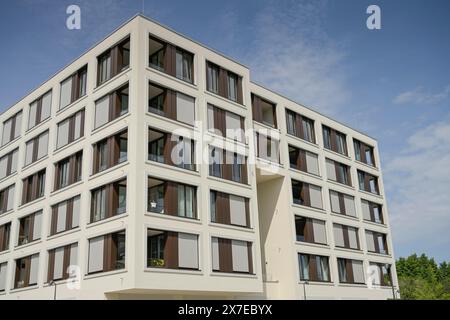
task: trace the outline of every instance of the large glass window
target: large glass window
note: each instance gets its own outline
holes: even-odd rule
[[[207,90],[211,92],[218,93],[219,91],[219,68],[216,66],[208,62],[207,67]]]
[[[185,81],[190,82],[192,83],[193,81],[192,73],[193,69],[192,64],[193,66],[193,58],[192,54],[189,53],[180,49],[177,49],[176,54],[176,77]]]

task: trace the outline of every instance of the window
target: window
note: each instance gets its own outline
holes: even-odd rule
[[[2,179],[13,174],[17,171],[18,155],[19,148],[17,148],[7,154],[6,154],[0,158],[0,179]]]
[[[80,196],[77,196],[61,202],[52,206],[52,211],[50,231],[50,235],[57,234],[69,230],[73,229],[79,226],[80,208]]]
[[[196,187],[180,183],[152,178],[148,178],[148,211],[150,212],[170,215],[194,219],[196,219],[197,214],[196,193]]]
[[[252,104],[253,120],[264,124],[277,129],[276,105],[256,95],[252,94]]]
[[[176,77],[180,79],[188,82],[193,83],[193,56],[192,54],[181,49],[177,48],[176,53]]]
[[[321,244],[327,244],[326,231],[325,221],[297,216],[295,217],[296,237],[297,241],[302,242],[314,243]]]
[[[32,214],[25,217],[19,219],[19,232],[17,244],[19,246],[35,241],[41,238],[42,210]]]
[[[6,213],[14,208],[14,203],[15,199],[14,198],[15,186],[14,184],[0,191],[0,214]]]
[[[7,269],[8,263],[6,262],[0,264],[0,292],[4,292],[6,288],[7,274]]]
[[[340,283],[365,284],[364,275],[363,261],[340,258],[337,259],[338,264],[338,268],[339,278]]]
[[[322,128],[323,131],[324,147],[325,148],[344,155],[347,155],[346,135],[340,132],[323,125]]]
[[[331,212],[356,217],[356,211],[355,206],[354,197],[346,194],[341,193],[336,191],[330,190],[330,194]]]
[[[304,281],[330,282],[329,258],[324,256],[314,255],[300,253],[298,254],[300,273],[300,280]]]
[[[208,130],[216,134],[221,136],[225,136],[230,139],[235,141],[244,142],[245,138],[244,118],[236,114],[219,108],[208,103]]]
[[[333,227],[335,246],[338,247],[356,250],[360,250],[358,231],[358,229],[354,227],[338,224],[334,224]]]
[[[185,137],[172,135],[171,134],[159,131],[149,128],[148,140],[149,138],[148,149],[149,154],[147,158],[151,161],[154,161],[178,167],[189,170],[195,171],[196,169],[194,154],[195,147],[194,140]]]
[[[257,132],[255,133],[257,157],[270,161],[270,162],[279,163],[279,140],[267,136]]]
[[[314,185],[306,183],[300,181],[292,180],[292,192],[294,205],[295,204],[312,207],[314,208],[321,209],[323,208],[321,187]]]
[[[250,218],[249,199],[239,196],[212,190],[210,192],[210,202],[211,222],[250,228]]]
[[[130,40],[129,38],[109,49],[97,58],[98,65],[97,74],[97,84],[98,86],[102,84],[115,76],[121,72],[129,67],[130,59]]]
[[[319,172],[318,155],[302,149],[289,145],[289,154],[290,166],[291,168],[319,176]]]
[[[212,245],[212,268],[214,272],[239,273],[253,274],[253,270],[252,243],[246,241],[227,239],[223,238],[211,237]]]
[[[78,243],[74,243],[72,244],[50,250],[49,252],[47,282],[59,280],[67,279],[72,275],[69,272],[69,266],[73,265],[77,265],[78,255]]]
[[[358,140],[354,139],[353,138],[355,153],[355,159],[358,161],[362,162],[371,166],[375,167],[374,154],[374,147],[368,145]]]
[[[207,90],[223,97],[241,104],[243,103],[242,84],[242,77],[232,72],[218,66],[208,61],[207,60],[206,66]]]
[[[127,161],[128,147],[128,137],[127,130],[121,132],[100,141],[93,145],[93,149],[94,153],[93,158],[93,174],[103,171],[109,168],[111,168],[120,163]]]
[[[35,162],[40,159],[44,157],[48,154],[48,147],[49,131],[47,130],[34,138],[26,142],[25,162],[25,166]]]
[[[370,262],[370,266],[376,270],[375,275],[379,277],[375,278],[375,282],[374,284],[382,286],[392,286],[391,264],[374,263]]]
[[[247,170],[246,157],[242,155],[223,150],[215,147],[210,147],[209,168],[209,173],[210,175],[233,181],[240,183],[247,184],[248,179],[247,174]],[[225,159],[225,164],[223,160],[223,159]]]
[[[198,253],[198,235],[194,234],[160,230],[148,229],[147,232],[147,267],[152,268],[184,269],[199,270]]]
[[[75,154],[62,160],[55,164],[55,173],[54,190],[58,190],[74,183],[81,181],[82,175],[82,167],[83,151],[80,151]]]
[[[8,250],[10,247],[11,224],[11,222],[10,222],[0,226],[0,252],[2,252]]]
[[[16,264],[14,282],[14,289],[22,288],[38,284],[37,283],[38,278],[39,258],[39,254],[36,254],[22,258],[15,260]]]
[[[112,121],[128,112],[129,92],[128,84],[115,91],[101,98],[95,102],[95,129],[101,127],[107,123]]]
[[[195,98],[189,96],[182,93],[171,90],[149,82],[149,111],[153,113],[161,115],[168,118],[188,124],[193,126],[195,117]]]
[[[367,251],[370,252],[387,255],[388,253],[389,255],[387,244],[387,238],[386,234],[381,233],[373,231],[366,230],[366,237]]]
[[[237,101],[237,75],[236,75],[232,73],[228,72],[228,99],[235,101]]]
[[[14,140],[18,137],[19,137],[21,133],[22,111],[20,111],[7,120],[3,122],[2,147],[3,146]]]
[[[59,110],[63,109],[69,105],[82,97],[86,95],[87,73],[87,66],[85,66],[79,70],[75,73],[66,79],[61,83],[60,100],[60,105]]]
[[[58,123],[57,132],[57,143],[56,148],[58,149],[66,145],[75,141],[84,136],[85,109],[83,109],[62,121]]]
[[[149,42],[149,65],[150,67],[166,73],[177,78],[192,84],[194,79],[193,74],[193,62],[194,54],[168,43],[154,37],[150,35]]]
[[[108,184],[98,188],[91,191],[91,223],[109,218],[126,212],[126,189],[127,183],[126,179],[109,184]]]
[[[51,114],[52,96],[52,91],[50,91],[45,94],[30,104],[29,118],[28,125],[28,130],[34,127],[43,121],[49,118]]]
[[[286,109],[287,133],[312,143],[316,143],[315,136],[314,124],[314,120],[310,119],[291,110]]]
[[[382,205],[365,200],[362,199],[361,201],[363,217],[364,219],[365,220],[381,224],[384,224],[383,214],[382,209]]]
[[[350,167],[344,164],[328,159],[326,159],[326,163],[327,175],[328,179],[334,181],[350,186],[352,185],[351,180],[350,171]]]
[[[89,239],[88,273],[89,274],[124,269],[125,265],[126,252],[125,247],[126,235],[124,230],[117,232]]]
[[[207,63],[207,90],[214,93],[219,93],[219,67],[211,63]]]
[[[22,185],[23,185],[22,196],[22,205],[35,200],[44,196],[45,188],[45,182],[46,170],[44,169],[24,179]]]
[[[375,194],[380,194],[379,192],[378,177],[375,176],[365,172],[358,170],[359,187],[361,191],[364,191],[369,192]]]

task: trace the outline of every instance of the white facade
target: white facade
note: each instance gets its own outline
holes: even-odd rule
[[[79,266],[80,278],[79,288],[70,280],[57,280],[57,299],[97,299],[226,298],[304,299],[305,290],[307,299],[392,299],[392,286],[383,286],[369,289],[366,284],[344,284],[339,281],[337,257],[362,261],[363,273],[359,262],[354,263],[354,279],[367,278],[366,272],[370,262],[390,264],[393,284],[397,286],[392,243],[377,145],[375,140],[251,82],[249,69],[142,16],[136,16],[105,39],[2,114],[0,118],[1,147],[0,152],[0,171],[3,175],[2,156],[12,153],[12,172],[0,179],[0,191],[15,185],[13,194],[9,191],[7,208],[0,216],[0,227],[11,223],[8,249],[0,252],[0,299],[53,299],[55,287],[48,284],[49,251],[54,249],[53,276],[63,274],[64,251],[58,248],[71,245],[69,252],[70,265]],[[170,132],[183,129],[182,136],[196,139],[195,156],[200,161],[201,151],[213,145],[230,150],[239,149],[238,153],[252,159],[255,154],[254,138],[248,136],[241,142],[226,138],[207,141],[218,136],[206,130],[213,115],[208,113],[208,103],[227,111],[227,128],[239,127],[239,116],[243,117],[246,130],[264,128],[279,136],[279,163],[268,169],[269,161],[256,157],[256,165],[249,164],[247,168],[247,185],[210,176],[208,164],[199,163],[193,171],[149,160],[149,129]],[[149,177],[186,184],[196,188],[196,220],[171,215],[149,212],[147,208]],[[193,84],[149,67],[149,35],[162,39],[193,54]],[[126,205],[117,215],[91,223],[93,191],[97,188],[126,178]],[[148,229],[177,232],[178,269],[148,267]],[[242,77],[242,105],[207,91],[206,61],[212,62]],[[93,145],[126,129],[128,142],[126,160],[93,175],[95,153]],[[127,37],[130,38],[130,65],[102,85],[97,85],[98,59],[104,52]],[[177,91],[177,121],[148,111],[149,82]],[[310,281],[306,285],[300,278],[298,253],[321,255],[329,258],[330,281],[325,283]],[[125,230],[125,261],[117,270],[93,273],[104,268],[105,235]],[[82,150],[81,180],[55,191],[55,164]],[[287,133],[285,107],[314,120],[316,143],[309,143]],[[271,128],[253,120],[251,94],[255,94],[276,104],[277,129]],[[230,194],[231,226],[211,221],[210,190]],[[107,104],[102,104],[99,99],[128,83],[128,110],[111,121]],[[336,248],[333,223],[357,227],[360,250]],[[348,156],[324,149],[321,124],[344,133],[347,141]],[[325,222],[314,224],[314,230],[321,245],[296,241],[295,214]],[[46,168],[44,195],[35,200],[23,203],[24,179]],[[87,64],[86,94],[74,100],[69,98],[67,79]],[[351,187],[329,180],[326,158],[350,166]],[[293,203],[291,178],[310,184],[312,208]],[[387,235],[388,254],[369,253],[365,230],[380,232]],[[288,144],[305,149],[309,174],[289,167]],[[373,147],[376,168],[355,160],[353,137]],[[65,220],[66,207],[58,205],[56,230],[64,230],[64,224],[72,226],[69,230],[52,235],[52,206],[77,196],[70,223]],[[215,272],[220,266],[220,243],[216,238],[231,239],[232,272]],[[378,177],[379,196],[358,189],[358,169]],[[349,207],[350,216],[333,213],[329,190],[346,193],[345,208]],[[33,240],[20,244],[21,218],[37,212],[33,226]],[[363,199],[383,205],[384,225],[363,220],[371,216]],[[26,287],[17,287],[17,262],[23,257],[31,257]],[[66,133],[73,129],[59,125],[73,114],[74,141],[67,144]],[[37,122],[34,101],[42,96],[41,122]],[[243,198],[248,199],[250,227],[246,229],[245,202]],[[13,132],[7,120],[19,112]],[[26,143],[37,137],[38,147],[35,151]],[[80,120],[84,119],[84,135],[79,138]],[[194,101],[194,112],[184,112]]]

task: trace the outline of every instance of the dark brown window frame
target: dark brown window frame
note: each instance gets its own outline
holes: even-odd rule
[[[256,146],[256,155],[257,157],[265,160],[270,162],[280,164],[280,153],[281,155],[280,148],[280,140],[275,139],[272,137],[265,134],[259,134],[261,133],[257,131],[255,132]],[[261,136],[265,137],[266,147],[268,149],[266,153],[268,153],[269,148],[268,147],[270,144],[270,151],[271,157],[273,152],[277,152],[278,154],[276,161],[272,161],[268,154],[267,156],[268,158],[263,157],[261,154],[261,142],[264,142],[264,138],[261,139]],[[273,150],[272,147],[272,140],[277,141],[277,144],[278,150]]]
[[[34,126],[30,127],[29,128],[30,114],[32,113],[29,113],[28,118],[28,125],[27,130],[29,131],[30,130],[51,117],[51,111],[52,103],[51,101],[50,108],[50,112],[48,117],[44,119],[42,117],[42,104],[44,96],[45,96],[50,93],[53,100],[53,93],[52,88],[45,93],[43,94],[38,98],[33,101],[33,102],[29,104],[29,108],[31,109],[31,104],[32,106],[35,102],[37,104],[36,107],[36,115],[35,122]]]
[[[352,265],[353,261],[359,262],[363,262],[360,260],[337,257],[338,271],[339,281],[340,283],[351,284],[365,284],[365,282],[355,282],[354,277],[353,267]],[[340,260],[344,261],[347,279],[346,281],[341,280],[341,275],[339,269],[339,260]]]
[[[327,243],[317,242],[315,240],[314,234],[313,223],[314,221],[325,222],[324,220],[316,219],[302,216],[298,215],[295,215],[295,223],[296,237],[296,241],[301,242],[312,243],[320,245],[327,245]],[[303,227],[304,228],[303,233],[304,231],[304,240],[299,240],[299,233],[297,221],[301,219],[305,219],[305,223]],[[326,233],[326,228],[325,231]]]
[[[112,217],[120,215],[125,214],[127,210],[128,194],[128,182],[126,177],[125,177],[118,180],[111,182],[90,190],[91,199],[90,218],[90,223],[95,223],[99,221],[103,221]],[[101,191],[105,189],[105,218],[94,221],[96,199],[95,198],[96,193]],[[125,183],[126,188],[125,201],[125,207],[122,213],[117,211],[120,207],[121,209],[119,200],[120,192],[120,187]]]
[[[9,118],[4,121],[3,122],[2,131],[3,129],[2,142],[2,146],[5,146],[16,139],[20,137],[20,132],[18,136],[15,136],[15,129],[17,125],[17,118],[19,114],[22,116],[23,116],[23,110],[21,110]],[[11,121],[10,136],[10,140],[4,143],[3,144],[3,139],[5,123],[9,122],[7,121]],[[21,127],[22,123],[19,124]],[[21,119],[22,121],[23,122],[23,119]]]
[[[83,149],[73,154],[55,163],[54,191],[67,187],[73,184],[82,180],[82,175]],[[68,176],[67,177],[67,185],[61,185],[61,173],[62,175],[61,166],[67,164],[69,168],[67,172]]]
[[[92,272],[88,271],[87,275],[95,274],[117,270],[125,269],[125,262],[123,267],[117,267],[118,251],[118,243],[119,241],[118,236],[123,234],[125,243],[125,251],[124,258],[126,262],[126,229],[117,231],[88,239],[89,244],[91,240],[101,237],[103,237],[104,244],[103,251],[103,269],[98,271]],[[90,252],[88,252],[88,261],[90,256]]]
[[[64,145],[59,147],[57,145],[56,150],[58,150],[84,137],[85,127],[85,108],[83,108],[61,121],[57,124],[57,132],[58,134],[58,129],[60,125],[68,120],[69,122],[69,127],[68,140],[67,144]],[[81,113],[80,133],[80,137],[76,139],[75,138],[75,130],[76,116]]]
[[[120,131],[103,139],[96,142],[93,146],[93,162],[92,175],[102,172],[122,163],[128,160],[128,128]],[[120,156],[121,143],[122,135],[127,134],[127,159],[123,159],[122,162]],[[100,164],[101,158],[101,148],[104,146],[106,149],[106,168],[101,168]]]
[[[151,40],[159,43],[163,47],[152,55],[157,54],[162,51],[163,53],[163,67],[157,66],[151,63],[151,56],[149,55],[148,59],[148,64],[150,68],[163,72],[180,80],[184,81],[188,83],[194,84],[194,78],[195,80],[194,71],[194,54],[185,49],[168,42],[149,33],[149,41]],[[176,62],[176,57],[177,51],[183,55],[187,55],[191,57],[190,70],[192,79],[190,81],[181,77],[177,77]]]
[[[330,150],[334,152],[348,156],[347,135],[337,130],[325,125],[322,125],[322,132],[326,131],[324,130],[329,130],[330,134],[329,140],[329,145],[328,147],[326,142],[325,144],[325,134],[323,134],[324,146],[325,149]],[[343,145],[344,151],[343,153],[338,151],[338,138],[339,134],[343,136]]]
[[[14,289],[23,288],[35,285],[38,283],[30,283],[31,260],[32,256],[38,255],[39,257],[39,253],[35,253],[37,254],[31,254],[31,255],[16,259],[15,262],[15,270],[14,285]],[[21,261],[24,260],[25,266],[25,275],[23,287],[18,285],[19,279],[19,272],[20,274],[19,262],[23,262]]]
[[[338,248],[344,248],[350,250],[362,251],[361,250],[361,243],[359,235],[359,228],[357,227],[345,225],[337,223],[333,223],[333,233],[334,231],[334,226],[340,226],[342,229],[344,242],[344,246],[334,245]],[[349,232],[349,228],[357,229],[356,230],[357,249],[350,247]]]
[[[213,222],[213,218],[211,215],[211,222],[221,224],[229,225],[238,227],[243,228],[251,229],[249,198],[244,197],[211,189],[210,192],[210,206],[212,205],[212,198],[214,193],[215,205],[214,212],[216,217]],[[230,199],[230,195],[237,196],[243,198],[245,202],[245,210],[246,224],[245,226],[241,225],[231,224]],[[210,212],[214,209],[210,207]]]
[[[109,107],[108,116],[108,121],[105,123],[95,128],[96,123],[94,118],[94,130],[98,130],[100,128],[105,127],[109,123],[122,116],[129,113],[129,92],[127,94],[121,93],[126,90],[130,91],[129,90],[129,84],[128,82],[122,85],[118,88],[114,90],[103,96],[95,101],[94,116],[95,119],[95,115],[97,104],[97,102],[103,99],[108,96]],[[121,99],[122,95],[127,97],[127,103],[126,110],[122,110],[123,108],[123,104]]]
[[[130,56],[131,48],[131,36],[127,35],[124,39],[120,41],[105,51],[97,57],[97,80],[96,82],[98,87],[112,79],[116,76],[130,67],[131,59],[131,54]],[[101,61],[105,56],[110,56],[110,77],[101,81]],[[128,64],[125,65],[123,64],[124,50],[130,52],[128,53],[129,59]],[[125,49],[123,48],[128,42],[130,49]]]
[[[227,124],[226,123],[226,117],[227,113],[232,114],[239,117],[240,119],[240,128],[244,133],[245,129],[245,118],[237,114],[221,108],[214,105],[210,103],[207,103],[207,108],[211,107],[213,111],[214,127],[210,129],[214,129],[214,134],[216,134],[223,137],[226,137]],[[242,141],[243,143],[245,139],[243,137]],[[208,122],[208,129],[210,124]]]
[[[292,110],[286,108],[286,120],[287,128],[289,128],[288,122],[289,120],[288,113],[290,113],[294,118],[294,129],[293,127],[294,132],[286,132],[289,134],[306,141],[311,143],[316,144],[316,139],[315,126],[314,128],[315,121]],[[312,131],[311,134],[311,140],[306,139],[306,137],[305,133],[303,129],[303,121],[309,122]]]
[[[45,184],[46,170],[45,168],[29,176],[22,180],[22,187],[23,185],[22,194],[22,205],[27,203],[44,197],[45,189]],[[44,181],[42,191],[39,185],[39,177],[43,176]]]
[[[376,163],[374,155],[374,147],[367,144],[357,139],[353,138],[355,153],[355,157],[356,161],[358,161],[370,166],[376,168]],[[369,163],[367,159],[366,154],[367,150],[370,153],[372,161],[372,164]],[[356,145],[358,145],[359,151],[356,146]]]
[[[153,236],[147,236],[147,249],[146,256],[147,260],[146,267],[149,268],[174,269],[181,270],[200,270],[200,264],[198,260],[198,268],[187,268],[179,266],[179,255],[178,238],[180,233],[186,233],[184,232],[178,232],[166,230],[151,228],[147,228],[147,232],[150,231],[160,232],[163,233]],[[149,259],[157,259],[155,258],[149,258],[149,239],[163,236],[164,240],[163,265],[149,265]],[[200,257],[199,246],[199,235],[194,233],[188,233],[191,235],[197,235],[197,257]]]
[[[390,253],[390,251],[388,247],[387,236],[387,234],[371,230],[366,230],[366,232],[370,232],[372,234],[374,245],[375,251],[366,250],[371,253],[375,253],[383,255],[389,255]],[[381,236],[382,238],[385,251],[386,252],[381,252],[378,241],[378,236]]]
[[[50,231],[50,236],[52,236],[61,233],[77,228],[79,226],[73,226],[72,224],[73,212],[73,204],[75,200],[75,199],[79,198],[81,202],[81,195],[77,195],[77,196],[61,201],[51,206],[51,210],[52,214],[51,216]],[[67,207],[66,208],[66,224],[65,230],[59,232],[55,231],[57,230],[58,216],[58,206],[62,204],[66,203]]]
[[[246,274],[254,274],[253,257],[253,243],[249,241],[233,239],[219,237],[212,237],[211,240],[214,238],[218,239],[219,270],[213,268],[211,271],[221,273]],[[247,248],[248,262],[249,272],[233,271],[232,246],[232,242],[233,240],[245,242],[247,243]]]
[[[213,68],[218,69],[218,92],[211,91],[207,87],[207,91],[218,95],[224,98],[242,105],[243,103],[243,95],[242,80],[242,76],[239,75],[233,72],[223,68],[214,63],[210,61],[206,61],[206,74],[207,84],[209,81],[208,68],[212,67]],[[229,77],[231,76],[236,77],[236,100],[232,100],[229,96],[228,88],[229,86]]]
[[[50,130],[46,130],[25,142],[25,159],[26,157],[27,147],[26,147],[29,143],[33,143],[31,162],[27,164],[24,164],[24,168],[31,165],[37,161],[44,158],[48,156],[49,142],[50,134]],[[48,135],[47,148],[47,153],[40,158],[38,158],[39,148],[39,139],[46,134]]]
[[[363,220],[384,225],[384,214],[383,205],[378,203],[372,202],[368,200],[364,199],[361,199],[361,201],[365,201],[368,203],[370,216],[372,218],[369,220],[365,219],[363,215]],[[374,208],[375,208],[378,207],[379,209],[380,218],[381,222],[377,222],[375,219]]]
[[[312,207],[311,204],[309,188],[310,184],[311,185],[318,187],[320,187],[322,193],[322,187],[308,183],[299,180],[293,179],[291,179],[292,195],[294,204],[305,206],[320,210],[323,210],[323,208]],[[295,182],[299,184],[300,192],[297,197],[295,194],[296,190],[294,190],[294,186]]]
[[[42,238],[42,234],[40,234],[38,238],[34,238],[34,223],[35,217],[37,214],[41,214],[41,222],[42,220],[42,216],[43,212],[44,211],[41,210],[37,211],[22,217],[18,219],[19,223],[19,231],[17,241],[17,247],[37,241],[41,239]],[[27,241],[26,243],[22,243],[25,238]],[[28,225],[28,228],[25,228],[26,225]]]
[[[251,93],[252,108],[253,120],[270,127],[277,128],[277,120],[276,107],[277,107],[276,103],[274,103],[253,93]],[[264,103],[269,104],[272,108],[273,120],[273,124],[271,124],[264,122],[263,117],[262,103]]]
[[[218,164],[214,163],[209,163],[209,176],[211,176],[243,184],[248,184],[248,179],[247,156],[239,154],[235,152],[227,151],[226,149],[222,149],[217,147],[209,146],[209,152],[211,156],[213,150],[218,150],[218,152],[222,152],[222,163]],[[233,180],[233,172],[235,165],[239,166],[240,173],[240,181]],[[234,164],[234,160],[237,156],[241,156],[243,160],[243,163]],[[214,175],[214,166],[218,165],[220,169],[220,176]],[[233,158],[233,163],[227,163],[229,158]]]
[[[298,252],[298,258],[300,278],[301,281],[306,281],[324,283],[330,283],[332,282],[331,278],[330,263],[330,258],[329,256],[325,256],[314,254],[310,254]],[[318,276],[316,265],[316,261],[317,257],[324,258],[326,258],[328,267],[327,273],[328,279],[327,281],[319,279]],[[308,263],[309,261],[308,268],[309,273],[308,275],[308,279],[302,279],[301,272],[301,266],[300,257],[301,255],[306,256],[308,256]]]
[[[12,172],[12,160],[14,152],[19,152],[19,147],[18,147],[6,154],[0,158],[0,161],[5,158],[7,157],[7,162],[6,175],[2,178],[0,178],[0,179],[4,179],[17,172],[17,169],[18,165],[16,162],[16,171]]]
[[[161,183],[154,187],[159,187],[162,185],[163,189],[164,215],[174,216],[176,217],[194,220],[199,220],[198,214],[198,210],[197,197],[198,187],[191,185],[183,183],[155,177],[149,175],[148,179],[159,180]],[[189,187],[194,189],[193,198],[193,218],[179,215],[178,204],[178,187],[180,186]],[[150,210],[149,206],[150,192],[151,188],[147,185],[147,212],[155,212]]]
[[[69,279],[70,275],[67,271],[69,266],[71,265],[70,257],[72,246],[76,245],[78,246],[77,242],[67,245],[63,246],[52,249],[48,251],[48,266],[47,279],[47,283],[49,283],[53,281],[64,280]],[[62,248],[64,248],[63,264],[63,270],[62,277],[60,278],[55,279],[54,276],[54,272],[55,254],[56,250]]]
[[[13,184],[1,190],[0,191],[0,215],[1,215],[9,211],[13,210],[13,208],[9,209],[7,207],[8,205],[9,191],[11,188],[15,188],[15,184]]]
[[[330,202],[331,204],[331,192],[333,192],[337,194],[339,201],[339,206],[341,210],[341,212],[334,211],[331,205],[330,206],[331,212],[335,213],[336,214],[352,217],[356,217],[348,214],[347,215],[347,210],[345,204],[344,196],[347,196],[352,197],[352,198],[355,203],[355,197],[351,195],[344,193],[331,189],[329,189]],[[356,207],[355,210],[356,212]]]
[[[330,179],[332,181],[352,187],[351,168],[347,165],[343,163],[327,158],[325,159],[331,162],[332,162],[334,167],[335,171],[336,180]],[[340,167],[343,169],[344,174],[343,176],[341,170],[340,172]],[[347,180],[347,182],[344,181]]]
[[[60,85],[66,81],[70,78],[72,79],[71,94],[71,96],[70,103],[65,106],[61,106],[61,100],[59,103],[59,110],[63,110],[64,109],[86,95],[87,93],[87,83],[88,69],[88,65],[86,64],[71,75],[62,81]],[[85,73],[84,94],[82,94],[81,80],[82,80]]]
[[[382,286],[387,287],[387,286],[391,287],[393,282],[392,275],[392,265],[390,264],[386,264],[374,262],[369,262],[370,267],[371,266],[375,266],[379,268],[379,273],[380,277],[379,282],[380,280],[380,286]],[[387,269],[389,278],[389,282],[386,282],[382,271],[383,267],[384,267]]]
[[[10,222],[8,222],[0,226],[0,252],[6,251],[9,250],[10,246],[11,238],[11,227],[12,223]]]
[[[357,170],[358,179],[359,185],[359,190],[367,192],[373,194],[380,195],[379,181],[379,177],[368,173],[364,171],[360,170]],[[370,182],[373,178],[374,179],[375,187],[375,191],[377,192],[372,192],[370,186]],[[364,179],[364,181],[362,182],[360,179],[362,174]],[[365,189],[361,189],[361,184],[363,183]]]

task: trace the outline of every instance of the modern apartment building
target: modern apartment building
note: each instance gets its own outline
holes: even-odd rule
[[[383,299],[392,298],[397,283],[388,215],[376,140],[252,82],[248,68],[139,14],[3,113],[0,118],[0,299],[214,299]]]

